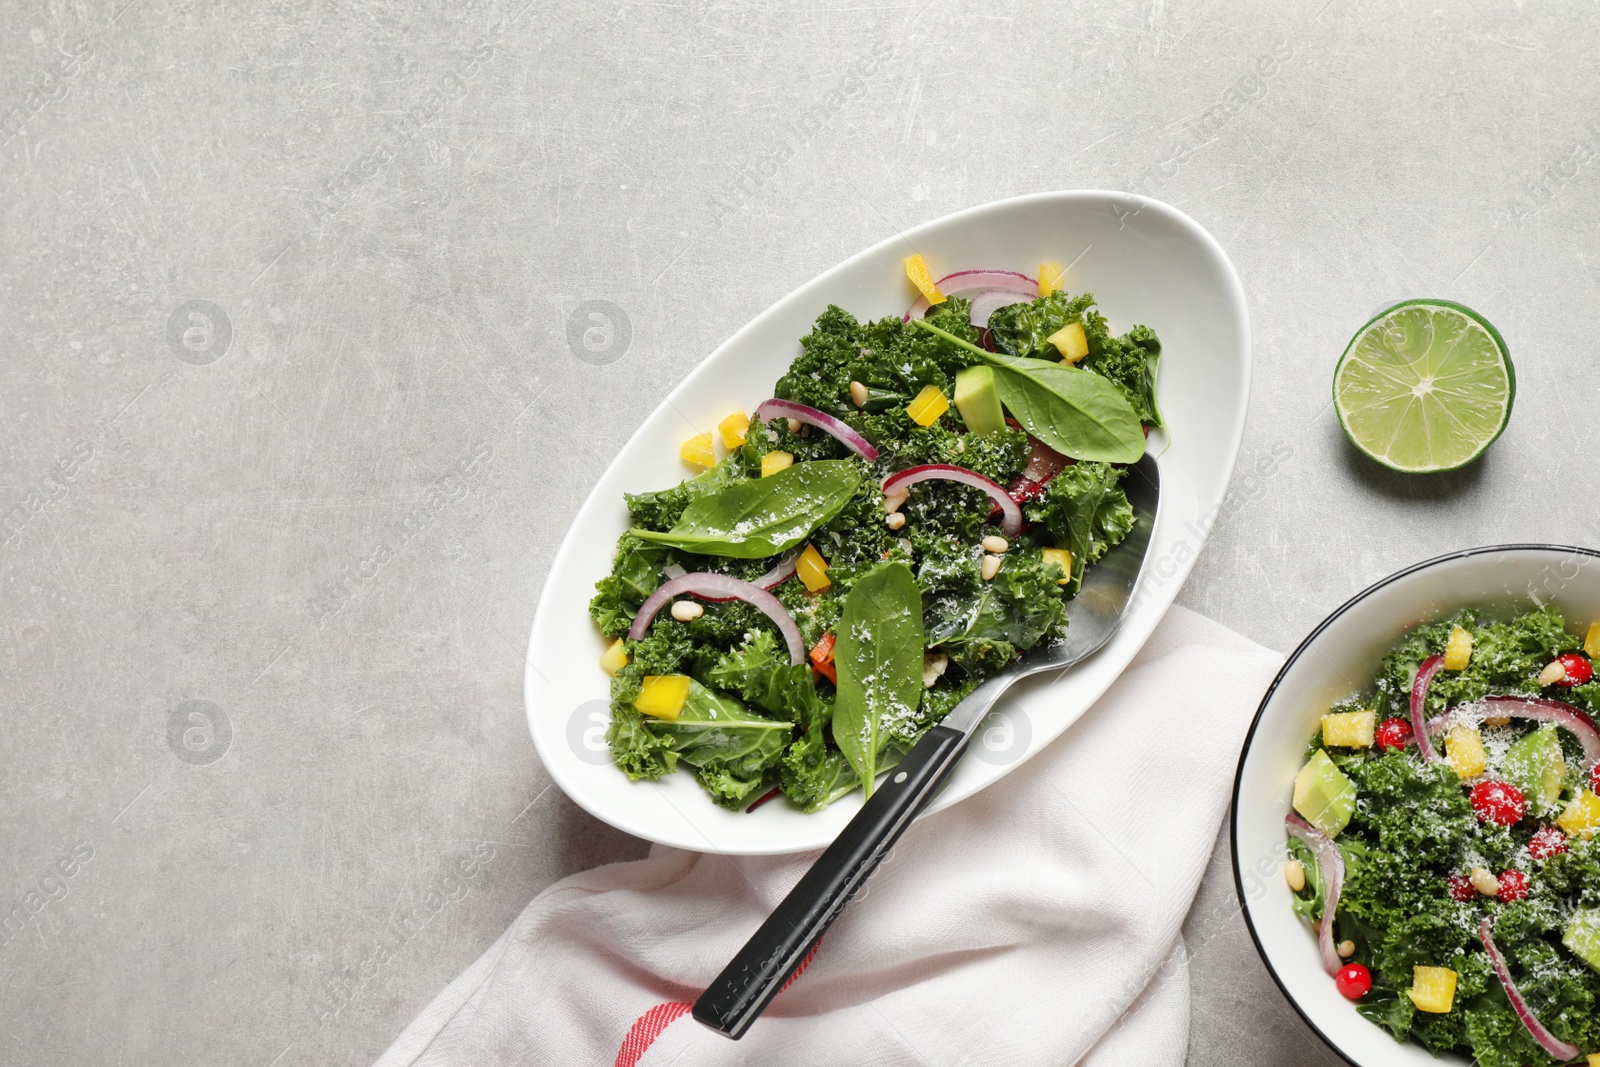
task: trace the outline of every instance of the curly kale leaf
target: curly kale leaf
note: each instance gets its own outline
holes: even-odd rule
[[[706,673],[706,681],[716,687],[738,693],[744,700],[768,713],[805,727],[825,713],[822,702],[811,680],[810,671],[806,664],[791,665],[788,653],[769,630],[748,635],[742,645],[720,657]]]
[[[1443,621],[1415,627],[1383,660],[1375,683],[1382,708],[1388,715],[1408,715],[1411,686],[1421,662],[1429,656],[1441,653],[1454,626],[1461,625],[1474,635],[1472,657],[1466,670],[1439,672],[1430,686],[1426,710],[1430,717],[1440,714],[1449,706],[1495,694],[1538,695],[1537,674],[1553,657],[1579,648],[1579,640],[1565,631],[1565,619],[1553,604],[1508,621],[1496,621],[1469,610]]]
[[[636,710],[634,704],[645,676],[680,673],[695,656],[694,643],[684,626],[673,624],[656,625],[642,640],[628,643],[629,661],[612,680],[611,723],[606,734],[614,763],[632,779],[656,779],[676,769],[678,757],[672,739],[653,732],[646,717]]]
[[[923,590],[924,620],[928,647],[946,653],[951,661],[969,673],[992,674],[1022,651],[1065,630],[1066,612],[1058,584],[1061,570],[1035,553],[1009,553],[992,581],[984,582],[981,572],[981,552],[959,543],[931,544],[916,575]]]
[[[1079,366],[1108,378],[1124,395],[1142,422],[1159,427],[1164,425],[1155,396],[1155,384],[1162,345],[1152,329],[1146,326],[1137,325],[1120,337],[1106,338],[1097,346],[1095,337],[1090,339],[1090,351]]]
[[[997,309],[991,315],[988,326],[995,349],[1002,353],[1029,358],[1058,360],[1062,357],[1048,338],[1074,321],[1082,325],[1087,339],[1094,331],[1103,339],[1107,332],[1103,318],[1097,313],[1092,294],[1070,295],[1062,289],[1047,295]]]
[[[1136,517],[1120,483],[1126,471],[1107,463],[1081,462],[1066,467],[1048,483],[1042,497],[1027,504],[1023,510],[1030,523],[1042,524],[1058,547],[1068,548],[1072,552],[1073,570],[1070,592],[1075,593],[1080,585],[1085,568],[1100,559],[1109,549],[1122,541],[1133,528]]]
[[[620,637],[627,632],[640,605],[662,582],[662,568],[668,562],[669,550],[664,546],[650,544],[625,535],[619,543],[611,574],[596,583],[597,592],[590,602],[590,615],[606,637]]]
[[[781,787],[785,795],[805,812],[815,812],[860,787],[860,780],[855,770],[841,752],[827,744],[826,735],[827,722],[819,718],[785,753],[779,769]]]
[[[882,447],[913,432],[915,427],[903,409],[925,386],[932,385],[953,396],[954,374],[972,361],[966,353],[908,325],[895,315],[864,324],[837,306],[830,306],[817,320],[811,333],[801,340],[802,352],[775,386],[774,396],[803,403],[840,418]],[[970,302],[954,297],[930,310],[927,320],[975,344],[980,333],[969,324]],[[865,408],[856,409],[850,394],[850,382],[860,382],[869,390]]]

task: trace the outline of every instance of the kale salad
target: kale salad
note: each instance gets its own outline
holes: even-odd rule
[[[1600,622],[1579,639],[1553,604],[1506,621],[1470,611],[1410,630],[1384,658],[1370,693],[1335,705],[1325,717],[1295,784],[1286,875],[1297,910],[1318,933],[1325,969],[1360,1013],[1401,1040],[1415,1040],[1436,1055],[1455,1052],[1487,1067],[1600,1062],[1600,759],[1600,683],[1591,664],[1600,651]]]
[[[1085,570],[1130,532],[1135,517],[1120,484],[1127,465],[1143,456],[1148,429],[1163,426],[1154,388],[1161,344],[1147,327],[1114,336],[1091,295],[1063,291],[1059,266],[1044,264],[1037,278],[1006,270],[963,271],[935,280],[920,255],[904,263],[919,298],[906,314],[864,322],[830,305],[800,343],[801,352],[750,415],[740,410],[682,444],[682,459],[702,472],[672,488],[626,496],[632,525],[616,545],[612,572],[598,582],[589,612],[608,644],[600,663],[612,677],[608,742],[615,765],[633,780],[656,779],[685,767],[722,807],[751,809],[776,796],[809,813],[875,781],[980,683],[1028,649],[1061,636]]]

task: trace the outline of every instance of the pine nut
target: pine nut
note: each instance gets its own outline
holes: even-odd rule
[[[948,664],[948,656],[942,653],[925,653],[922,677],[924,688],[931,688],[946,671]]]
[[[1347,940],[1340,943],[1337,947],[1336,951],[1341,958],[1348,959],[1355,954],[1356,946],[1352,940]]]
[[[885,496],[884,505],[887,512],[900,511],[909,498],[909,488],[900,487]]]
[[[1560,660],[1553,660],[1545,667],[1538,676],[1538,683],[1542,686],[1548,686],[1561,681],[1566,677],[1566,671]]]
[[[1483,896],[1493,898],[1498,897],[1500,890],[1499,879],[1486,868],[1480,867],[1473,869],[1470,873],[1470,879],[1475,889]]]
[[[671,611],[673,618],[681,622],[690,622],[702,616],[705,610],[699,603],[687,600],[678,600],[673,603]]]
[[[1004,554],[1009,549],[1009,543],[1004,537],[997,535],[989,535],[982,538],[981,545],[986,552],[997,554]]]
[[[892,530],[898,530],[905,526],[906,519],[905,515],[897,510],[888,514],[885,519],[886,526]]]
[[[798,419],[790,418],[786,423],[788,431],[794,435],[799,435],[803,424]]]
[[[1300,862],[1292,859],[1284,866],[1284,875],[1289,888],[1296,893],[1303,891],[1307,884],[1305,866]]]
[[[864,408],[869,396],[867,387],[863,384],[857,381],[851,381],[849,388],[850,394],[853,402],[858,409]]]
[[[1511,720],[1511,716],[1490,716],[1485,718],[1484,725],[1491,727],[1502,727],[1510,724]]]
[[[984,557],[982,564],[982,574],[983,580],[988,581],[992,580],[997,574],[1001,564],[1001,559],[998,555],[988,554]]]

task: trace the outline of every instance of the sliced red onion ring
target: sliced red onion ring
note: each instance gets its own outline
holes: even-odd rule
[[[791,418],[803,423],[817,427],[840,441],[853,452],[870,462],[875,462],[879,455],[878,450],[860,434],[848,425],[835,417],[810,406],[791,401],[773,398],[765,401],[755,410],[755,419],[763,423],[776,418]]]
[[[1014,291],[989,289],[982,292],[972,298],[969,319],[972,325],[979,328],[986,328],[992,313],[1002,307],[1029,300],[1029,296]]]
[[[899,488],[906,488],[927,480],[948,480],[979,489],[988,494],[1001,509],[1001,529],[1009,537],[1015,537],[1021,532],[1023,521],[1021,509],[1005,488],[976,472],[959,466],[943,464],[929,464],[911,467],[891,475],[883,483],[883,491],[887,496]]]
[[[1435,762],[1439,757],[1428,735],[1425,711],[1425,701],[1432,680],[1442,666],[1444,658],[1440,655],[1433,655],[1424,660],[1419,666],[1413,684],[1410,702],[1410,709],[1413,732],[1423,759],[1428,762]]]
[[[658,611],[675,596],[682,593],[708,598],[719,597],[743,600],[764,613],[778,628],[783,635],[793,664],[804,663],[804,643],[798,626],[780,601],[770,593],[752,584],[724,575],[705,572],[692,572],[664,583],[653,592],[641,606],[628,633],[629,640],[640,640]]]
[[[980,289],[995,289],[1018,294],[1030,300],[1039,296],[1037,280],[1019,272],[1002,270],[966,270],[955,272],[937,280],[936,287],[947,296],[958,295]],[[924,296],[919,298],[903,316],[903,321],[921,318],[930,307],[929,300]],[[973,323],[978,324],[974,314]]]
[[[1319,930],[1319,943],[1324,968],[1330,976],[1336,976],[1344,965],[1337,952],[1334,939],[1335,918],[1345,875],[1345,868],[1342,853],[1333,840],[1295,813],[1291,813],[1285,818],[1288,832],[1308,847],[1313,853],[1319,865],[1326,890],[1324,911]]]
[[[1571,732],[1579,741],[1590,766],[1600,762],[1600,730],[1589,716],[1573,706],[1555,700],[1514,696],[1491,696],[1478,701],[1485,709],[1487,716],[1502,716],[1554,724]],[[1459,708],[1428,721],[1427,732],[1432,735],[1445,732],[1458,721]]]
[[[780,586],[794,575],[798,559],[804,548],[797,547],[783,554],[770,570],[750,583],[763,590],[770,591]],[[724,596],[699,595],[699,598],[711,602],[731,602],[739,597]],[[681,566],[678,573],[683,573]]]
[[[1566,1063],[1580,1059],[1583,1054],[1579,1048],[1558,1039],[1540,1023],[1513,981],[1507,960],[1497,947],[1492,937],[1493,919],[1485,916],[1479,927],[1479,936],[1516,1014],[1540,1047],[1559,1062]]]

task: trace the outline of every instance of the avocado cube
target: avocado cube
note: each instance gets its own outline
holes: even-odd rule
[[[1005,429],[1003,408],[996,390],[994,369],[987,366],[975,366],[962,369],[956,374],[954,402],[970,432],[990,432]]]
[[[1348,824],[1354,814],[1357,790],[1354,784],[1333,762],[1326,752],[1319,750],[1300,772],[1295,781],[1293,805],[1296,811],[1315,827],[1330,837],[1336,837]]]
[[[1575,912],[1565,929],[1563,943],[1574,953],[1596,971],[1600,973],[1600,909],[1590,909]]]
[[[1504,773],[1506,780],[1523,792],[1538,810],[1549,810],[1557,803],[1563,790],[1567,766],[1557,728],[1554,724],[1547,724],[1523,737],[1511,745],[1505,758]]]

